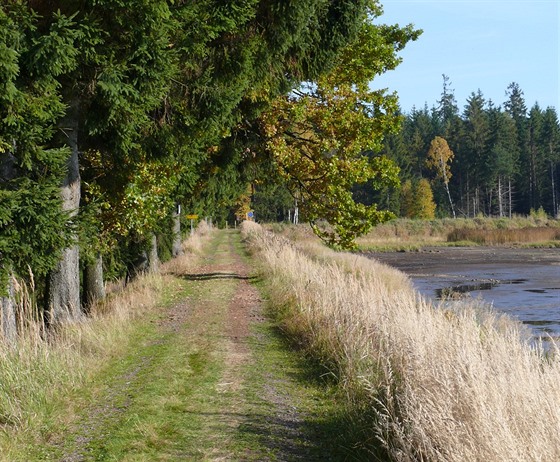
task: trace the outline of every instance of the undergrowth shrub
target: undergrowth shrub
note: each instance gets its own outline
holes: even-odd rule
[[[434,306],[414,291],[406,276],[375,261],[359,256],[336,253],[323,248],[320,252],[308,245],[304,250],[293,242],[264,231],[252,222],[243,225],[243,232],[262,263],[269,286],[271,307],[281,307],[283,324],[290,335],[295,335],[336,377],[347,398],[348,410],[363,427],[363,445],[371,449],[373,458],[398,461],[555,461],[560,451],[560,362],[557,348],[547,351],[533,340],[521,324],[478,303],[466,303],[445,308]]]

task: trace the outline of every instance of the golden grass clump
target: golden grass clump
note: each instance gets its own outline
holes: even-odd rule
[[[405,276],[376,262],[360,256],[346,256],[323,249],[319,257],[301,249],[293,242],[264,231],[253,223],[244,225],[243,232],[263,262],[263,270],[269,279],[271,305],[282,318],[285,329],[300,340],[335,373],[348,398],[349,407],[364,427],[364,446],[377,442],[385,452],[381,457],[397,461],[556,461],[560,452],[560,363],[558,350],[546,353],[539,345],[533,345],[524,328],[518,323],[474,302],[450,310],[434,306],[415,292]]]
[[[189,238],[183,242],[182,247],[183,252],[196,254],[200,255],[203,245],[207,240],[208,235],[212,232],[212,228],[205,220],[201,220],[198,224],[195,231]]]
[[[535,227],[507,229],[474,229],[470,228],[460,229],[455,229],[449,233],[447,239],[449,242],[468,241],[480,244],[491,245],[498,245],[518,243],[533,243],[553,241],[560,239],[560,228],[539,226]]]

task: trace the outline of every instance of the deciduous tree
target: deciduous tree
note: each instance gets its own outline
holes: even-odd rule
[[[416,38],[419,34],[411,27],[375,26],[369,20],[381,12],[375,3],[362,20],[362,28],[353,43],[345,48],[334,64],[333,69],[312,83],[306,84],[286,97],[277,99],[272,108],[262,119],[264,134],[267,140],[267,146],[293,194],[300,199],[302,213],[311,223],[315,232],[330,244],[352,248],[354,238],[366,232],[374,225],[393,217],[390,212],[377,209],[375,204],[367,206],[354,201],[351,190],[353,185],[372,181],[376,188],[397,183],[398,170],[394,163],[382,156],[365,156],[366,151],[378,152],[381,148],[384,134],[396,130],[400,122],[396,96],[382,90],[376,91],[370,89],[370,83],[376,75],[399,64],[395,52],[403,48],[408,41]],[[327,220],[332,229],[319,228],[319,220]]]
[[[431,186],[429,182],[426,178],[421,178],[416,185],[415,190],[415,211],[414,218],[430,220],[434,218],[435,216],[436,205],[433,199],[433,194]]]
[[[427,163],[428,167],[436,172],[436,176],[443,182],[448,198],[453,217],[456,218],[455,210],[451,196],[449,185],[450,180],[452,176],[451,169],[451,164],[454,157],[454,153],[449,147],[446,140],[441,137],[437,136],[432,140],[427,157]]]

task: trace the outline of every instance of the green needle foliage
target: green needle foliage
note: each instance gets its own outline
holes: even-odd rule
[[[59,90],[58,77],[75,66],[77,51],[74,44],[79,35],[74,21],[69,17],[57,12],[49,25],[41,24],[37,15],[29,11],[18,1],[0,9],[0,254],[1,263],[0,280],[4,281],[11,272],[21,275],[28,274],[31,268],[37,275],[45,275],[58,261],[61,248],[65,247],[70,241],[72,224],[61,210],[59,187],[66,167],[65,162],[69,150],[51,143],[56,131],[56,123],[63,116],[65,108]]]

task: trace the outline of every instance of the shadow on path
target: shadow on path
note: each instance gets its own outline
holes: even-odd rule
[[[258,278],[251,276],[242,276],[238,274],[234,273],[213,272],[211,273],[187,274],[183,274],[181,277],[189,281],[196,281],[217,280],[224,279],[243,280],[254,281]]]

